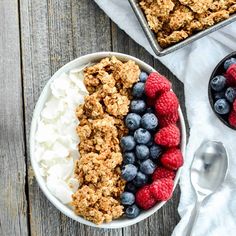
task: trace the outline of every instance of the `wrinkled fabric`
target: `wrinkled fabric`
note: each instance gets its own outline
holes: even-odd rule
[[[196,200],[189,178],[189,169],[194,153],[204,139],[208,139],[222,141],[228,149],[230,162],[227,180],[221,188],[205,202],[201,209],[200,213],[193,231],[193,236],[217,236],[221,235],[236,236],[236,144],[236,132],[225,126],[215,116],[210,106],[207,94],[209,78],[214,68],[219,61],[228,54],[236,50],[236,22],[195,42],[175,52],[163,57],[157,57],[152,50],[127,0],[94,0],[114,22],[139,44],[145,48],[150,53],[164,64],[184,83],[185,97],[185,102],[188,120],[190,127],[190,136],[186,151],[185,162],[180,180],[181,193],[180,202],[178,209],[181,218],[172,235],[175,236],[183,236],[193,207]]]

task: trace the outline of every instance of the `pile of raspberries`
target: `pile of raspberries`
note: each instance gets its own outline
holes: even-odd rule
[[[177,123],[179,119],[178,111],[179,103],[178,99],[173,91],[171,91],[171,83],[163,76],[156,72],[152,72],[148,77],[145,86],[145,94],[147,98],[147,102],[148,106],[154,108],[157,117],[159,122],[159,129],[155,135],[154,138],[155,143],[163,147],[164,151],[159,160],[159,164],[152,175],[152,182],[142,187],[136,192],[135,199],[136,204],[141,208],[145,210],[149,209],[155,205],[158,201],[166,201],[171,198],[174,186],[174,180],[176,171],[183,165],[183,157],[180,148],[179,149],[181,135]]]

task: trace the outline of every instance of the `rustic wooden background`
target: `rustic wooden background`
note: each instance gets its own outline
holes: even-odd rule
[[[138,57],[154,67],[169,78],[173,82],[173,86],[179,97],[183,109],[184,105],[183,85],[162,64],[147,53],[143,48],[138,45],[113,23],[109,19],[96,5],[92,0],[0,0],[0,188],[0,236],[22,236],[29,235],[40,236],[77,235],[86,236],[109,235],[114,236],[151,235],[167,236],[171,234],[179,219],[177,209],[180,191],[178,187],[172,199],[160,210],[151,217],[133,226],[117,230],[100,230],[80,224],[68,218],[59,212],[45,197],[39,188],[37,183],[32,177],[30,165],[29,146],[29,135],[31,119],[35,104],[43,87],[54,72],[67,62],[84,54],[100,51],[114,51],[123,52]]]

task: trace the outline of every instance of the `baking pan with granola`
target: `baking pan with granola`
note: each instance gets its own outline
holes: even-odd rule
[[[184,46],[236,20],[236,0],[129,0],[132,7],[138,18],[155,53],[161,56],[167,54]]]

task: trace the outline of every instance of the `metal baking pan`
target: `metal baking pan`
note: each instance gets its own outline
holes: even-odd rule
[[[236,21],[236,14],[232,14],[229,19],[223,21],[205,30],[199,32],[195,34],[180,42],[166,48],[161,48],[157,41],[156,37],[154,33],[150,28],[148,24],[145,16],[142,10],[139,5],[139,0],[129,0],[131,6],[142,27],[151,46],[153,50],[157,56],[163,56],[168,54],[185,46],[221,28],[235,21]]]

